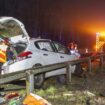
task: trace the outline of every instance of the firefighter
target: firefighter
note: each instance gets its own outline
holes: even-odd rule
[[[2,65],[5,63],[7,58],[6,57],[6,51],[8,47],[9,42],[8,44],[8,42],[4,40],[5,41],[1,41],[0,44],[0,75],[1,73]]]

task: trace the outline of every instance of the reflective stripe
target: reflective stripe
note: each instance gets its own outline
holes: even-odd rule
[[[6,62],[6,60],[1,58],[0,57],[0,62],[4,62],[2,63]]]
[[[1,54],[0,53],[0,58],[5,59],[5,55]]]
[[[6,52],[5,52],[1,50],[0,51],[0,62],[4,62],[2,63],[6,62]]]

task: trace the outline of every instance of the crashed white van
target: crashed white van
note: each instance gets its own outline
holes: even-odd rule
[[[63,45],[59,43],[52,41],[48,39],[34,38],[30,38],[26,30],[25,29],[24,25],[18,20],[12,17],[0,17],[0,33],[2,33],[1,36],[4,37],[8,38],[8,39],[11,44],[14,54],[14,55],[13,59],[7,61],[2,67],[2,74],[9,73],[10,73],[27,69],[35,67],[37,67],[45,65],[53,64],[62,62],[67,61],[69,61],[77,59],[77,56],[73,55],[70,55],[69,50]],[[66,69],[58,69],[60,70],[51,71],[53,72],[48,72],[44,74],[42,74],[35,76],[35,85],[36,87],[40,87],[44,81],[44,79],[52,76],[61,75],[66,73]],[[72,72],[74,72],[76,67],[77,66],[72,66]]]

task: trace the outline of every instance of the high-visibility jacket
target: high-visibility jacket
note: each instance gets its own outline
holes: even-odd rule
[[[6,61],[6,57],[7,59],[6,54],[6,50],[8,46],[4,45],[0,45],[0,62],[5,63]]]
[[[6,61],[6,52],[1,50],[0,51],[0,62],[5,63]]]

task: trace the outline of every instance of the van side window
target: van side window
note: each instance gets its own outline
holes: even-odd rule
[[[13,46],[15,50],[17,53],[18,54],[19,54],[25,50],[27,46],[25,43],[16,43],[18,44],[14,44]]]
[[[42,50],[47,51],[53,52],[55,50],[53,50],[51,42],[45,41],[38,41],[36,44],[36,46],[37,48]]]
[[[59,53],[68,54],[69,54],[69,52],[68,48],[67,48],[63,45],[59,43],[55,42],[54,43],[54,44],[56,48]]]

